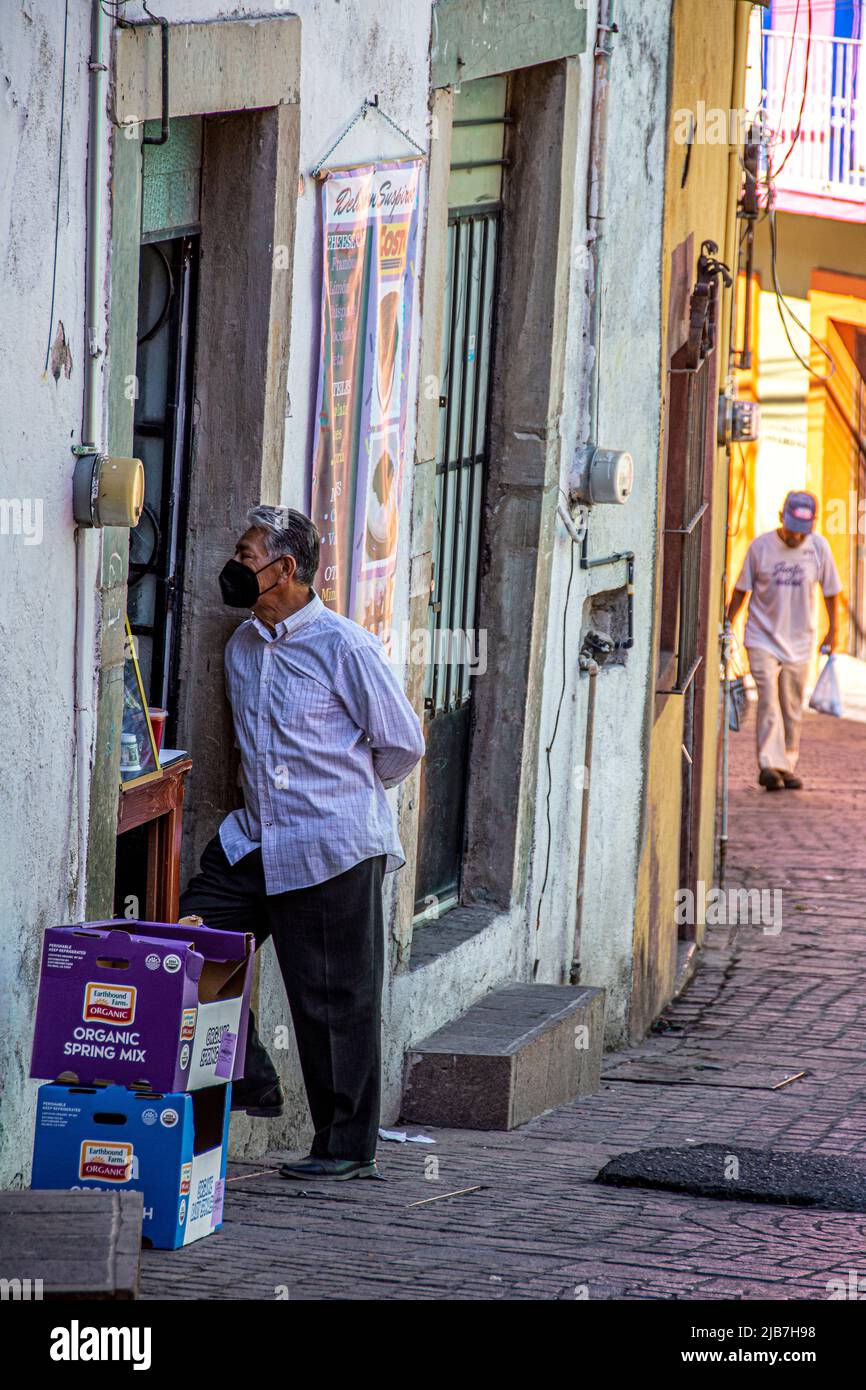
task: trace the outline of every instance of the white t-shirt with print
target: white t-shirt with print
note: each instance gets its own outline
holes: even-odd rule
[[[798,547],[788,547],[775,530],[756,537],[749,547],[736,588],[751,593],[745,635],[745,645],[768,651],[783,663],[798,664],[808,661],[814,653],[817,633],[814,586],[819,583],[825,596],[830,597],[840,593],[842,585],[828,542],[823,536],[813,533]]]

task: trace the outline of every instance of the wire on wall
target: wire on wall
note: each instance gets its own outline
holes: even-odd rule
[[[780,164],[774,168],[768,152],[765,181],[766,189],[766,216],[769,222],[771,271],[773,290],[782,327],[792,354],[813,380],[822,383],[828,382],[836,372],[836,363],[827,347],[816,338],[797,315],[781,288],[778,271],[778,233],[775,204],[776,194],[776,180],[799,142],[808,93],[813,19],[816,0],[807,0],[808,21],[804,75],[798,115],[791,142]],[[829,370],[825,373],[816,372],[809,361],[801,354],[791,335],[789,320],[793,322],[827,360]],[[795,44],[797,40],[797,24],[801,0],[797,0],[792,26],[791,43],[786,69],[779,120],[784,118],[789,78]],[[762,96],[766,90],[766,80],[764,72],[764,49],[762,28],[761,58],[762,80]]]
[[[57,179],[55,206],[55,220],[49,328],[43,372],[43,376],[48,370],[53,339],[60,221],[60,209],[64,137],[66,73],[69,0],[65,0],[60,105],[59,120]]]
[[[570,537],[570,567],[563,610],[562,633],[562,680],[553,729],[550,741],[546,748],[547,789],[545,803],[547,837],[544,873],[538,903],[535,925],[536,933],[540,929],[542,906],[549,878],[552,843],[551,801],[552,793],[552,773],[551,756],[559,728],[561,713],[567,686],[568,673],[567,650],[567,625],[570,597],[574,573],[575,540]]]
[[[811,51],[812,43],[813,0],[807,0],[808,6],[808,22],[803,87],[797,121],[789,148],[778,168],[773,171],[772,178],[777,177],[784,167],[800,139],[809,83]],[[796,39],[795,33],[791,41],[791,48],[789,56],[789,69]],[[794,28],[796,32],[796,13],[795,12]],[[781,111],[784,111],[784,93]],[[797,12],[799,12],[799,0],[797,0]],[[785,88],[787,90],[787,73]]]
[[[747,465],[745,453],[741,444],[737,443],[736,447],[740,457],[742,474],[741,478],[740,493],[737,509],[736,527],[732,530],[729,523],[727,530],[728,536],[734,540],[740,533],[747,490]]]
[[[780,288],[777,263],[777,233],[775,208],[770,207],[769,212],[771,256],[771,269],[774,292],[781,322],[789,345],[794,356],[814,380],[820,383],[828,382],[836,372],[836,364],[828,348],[816,338],[796,314]],[[828,361],[829,371],[824,374],[816,372],[798,350],[791,336],[785,314],[786,313]]]

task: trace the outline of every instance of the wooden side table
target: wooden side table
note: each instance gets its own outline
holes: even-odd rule
[[[186,758],[165,766],[160,777],[120,791],[117,830],[118,835],[142,825],[148,824],[147,893],[143,916],[145,920],[173,923],[177,920],[179,909],[183,803],[186,777],[192,766],[192,759]]]

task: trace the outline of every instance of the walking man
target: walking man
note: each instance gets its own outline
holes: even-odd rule
[[[769,791],[802,788],[802,781],[796,774],[802,718],[804,690],[816,641],[815,584],[822,589],[828,617],[828,629],[820,647],[834,649],[837,631],[837,599],[842,586],[827,540],[814,532],[817,515],[817,499],[808,492],[788,492],[780,515],[781,527],[756,537],[751,543],[729,605],[728,619],[732,623],[748,596],[749,602],[745,639],[750,669],[758,691],[757,744],[759,783]]]
[[[198,914],[209,926],[254,932],[258,947],[271,935],[286,989],[315,1133],[309,1157],[282,1167],[283,1176],[302,1179],[374,1177],[380,1106],[381,1002],[384,960],[382,876],[405,863],[385,790],[407,777],[425,749],[420,724],[392,670],[380,640],[355,623],[328,610],[311,587],[319,562],[319,536],[311,520],[295,510],[260,506],[248,512],[247,527],[219,578],[225,604],[252,611],[231,637],[225,652],[226,684],[240,756],[244,807],[229,814],[202,855],[201,869],[181,899],[181,914]],[[251,1018],[244,1079],[234,1088],[233,1107],[258,1116],[282,1115],[284,1099],[277,1073]]]

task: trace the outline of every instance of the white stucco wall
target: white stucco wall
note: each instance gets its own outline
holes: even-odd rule
[[[36,1084],[26,1080],[41,930],[74,915],[77,831],[73,770],[75,555],[71,509],[72,444],[79,440],[82,395],[84,223],[90,4],[71,0],[56,318],[64,321],[72,356],[71,377],[42,377],[50,300],[63,14],[58,0],[23,0],[0,32],[0,314],[8,330],[0,342],[0,415],[6,428],[0,497],[43,498],[44,539],[30,546],[22,536],[0,535],[0,746],[4,832],[0,839],[0,982],[6,1003],[0,1028],[4,1115],[0,1129],[0,1186],[26,1180]],[[656,515],[659,379],[659,281],[668,0],[622,0],[613,68],[609,137],[611,177],[605,243],[600,444],[631,449],[637,464],[634,496],[625,508],[598,509],[591,528],[591,554],[629,547],[636,552],[635,645],[625,667],[603,673],[599,686],[583,949],[583,982],[608,986],[612,1037],[622,1028],[630,974],[639,806],[642,794]],[[385,1120],[398,1111],[404,1048],[455,1015],[497,982],[530,973],[537,944],[540,980],[561,980],[570,960],[579,831],[579,795],[574,774],[583,757],[585,683],[575,679],[586,594],[623,583],[624,566],[586,576],[576,564],[567,621],[568,674],[551,787],[552,867],[537,937],[534,928],[546,843],[546,760],[562,678],[560,637],[571,541],[557,529],[538,774],[537,828],[528,902],[502,914],[486,931],[427,966],[388,983],[384,1010]],[[304,504],[319,349],[320,242],[318,187],[308,174],[364,99],[377,93],[383,109],[422,144],[428,137],[430,0],[276,0],[302,20],[301,165],[306,182],[297,207],[283,501]],[[584,284],[580,256],[574,259],[562,430],[564,479],[572,446],[585,432],[578,414]],[[575,183],[575,249],[582,244],[595,14],[588,4],[588,54],[579,59],[581,112]],[[371,114],[340,148],[344,162],[401,153],[401,139]],[[173,22],[269,14],[267,4],[172,0],[163,7]],[[271,956],[262,976],[261,1034],[289,1021],[285,997]],[[396,619],[407,614],[411,468],[405,478]],[[252,1154],[284,1139],[281,1129],[242,1121],[235,1126],[235,1148]],[[407,436],[407,458],[413,457],[414,411]],[[129,3],[129,19],[145,18],[139,3]],[[421,320],[416,313],[413,371]],[[301,1086],[290,1055],[288,1071]]]
[[[600,341],[599,446],[630,450],[635,462],[634,491],[625,506],[595,506],[589,526],[589,558],[629,549],[635,552],[634,646],[623,665],[603,668],[598,677],[581,949],[581,983],[607,987],[607,1043],[617,1043],[624,1034],[631,981],[631,949],[639,852],[638,831],[646,768],[644,733],[651,672],[658,473],[661,329],[659,291],[662,244],[669,0],[624,0],[618,5],[608,104],[608,179],[602,251],[602,315]],[[567,619],[567,681],[563,712],[552,758],[553,870],[545,898],[538,935],[539,979],[560,982],[571,958],[582,794],[578,775],[584,764],[587,679],[576,674],[587,596],[625,584],[625,562],[581,573],[577,554]],[[551,738],[562,681],[562,621],[572,542],[558,522],[544,697],[528,956],[531,961],[547,840],[545,810],[548,782],[543,753]],[[585,439],[586,422],[577,414],[581,378],[591,367],[582,348],[585,257],[574,258],[566,373],[567,391],[562,425],[564,489],[574,440]],[[582,244],[592,80],[590,60],[584,57],[579,155],[575,187],[575,246]]]
[[[90,8],[79,0],[70,2],[64,142],[54,334],[62,321],[71,355],[70,373],[44,374],[50,317],[64,10],[55,0],[23,0],[4,6],[0,34],[0,324],[0,414],[4,436],[0,474],[0,497],[42,507],[42,542],[30,544],[23,536],[0,531],[0,848],[0,1093],[0,1185],[20,1182],[29,1163],[35,1085],[27,1079],[36,977],[43,929],[74,915],[77,878],[77,809],[74,790],[74,717],[75,545],[71,509],[72,445],[80,440],[84,349],[84,213]],[[84,722],[85,744],[92,733],[92,689]]]

